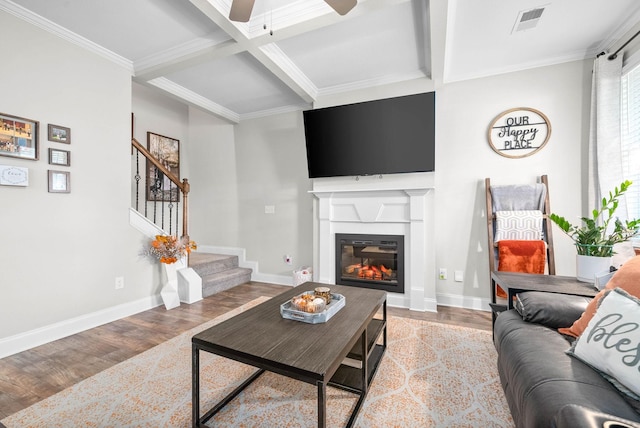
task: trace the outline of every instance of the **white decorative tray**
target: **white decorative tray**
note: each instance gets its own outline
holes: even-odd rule
[[[305,322],[305,323],[316,324],[326,322],[342,308],[345,306],[346,300],[342,294],[331,293],[331,303],[329,303],[323,311],[315,313],[304,312],[293,308],[290,300],[280,305],[280,313],[283,318],[288,319]]]

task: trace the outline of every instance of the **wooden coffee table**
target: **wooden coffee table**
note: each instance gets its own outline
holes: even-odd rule
[[[362,405],[386,347],[386,291],[354,287],[330,285],[331,291],[345,296],[346,305],[325,323],[312,324],[281,318],[280,305],[298,294],[327,284],[307,282],[197,334],[192,339],[192,423],[194,427],[200,427],[264,372],[268,371],[276,373],[317,386],[318,427],[326,427],[326,386],[330,385],[355,393],[359,397],[346,426],[352,426]],[[199,354],[201,350],[257,367],[256,372],[201,417],[200,413],[200,379]],[[348,356],[351,365],[342,364]]]

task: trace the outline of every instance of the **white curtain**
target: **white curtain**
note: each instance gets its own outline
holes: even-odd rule
[[[614,60],[608,60],[608,53],[595,58],[593,74],[591,106],[591,117],[589,145],[589,162],[588,203],[589,211],[600,206],[600,201],[624,181],[622,166],[621,147],[621,82],[623,58],[622,53]],[[622,219],[628,218],[626,205],[623,198],[615,214]]]

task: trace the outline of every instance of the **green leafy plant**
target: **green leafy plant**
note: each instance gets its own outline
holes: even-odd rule
[[[632,182],[626,179],[620,186],[615,188],[614,192],[609,192],[608,198],[603,198],[599,209],[593,209],[591,218],[582,216],[582,226],[575,226],[564,218],[553,213],[548,217],[566,234],[574,241],[579,255],[584,255],[600,257],[609,257],[613,255],[613,245],[626,241],[637,234],[640,228],[640,219],[622,221],[618,218],[614,218],[614,214],[619,204],[619,199],[628,189]],[[609,225],[613,219],[614,225],[612,232],[608,232]]]

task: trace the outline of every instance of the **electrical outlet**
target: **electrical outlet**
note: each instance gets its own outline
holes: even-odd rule
[[[440,268],[439,271],[439,279],[442,280],[446,280],[447,278],[447,269],[445,268]]]
[[[116,277],[115,280],[115,289],[123,289],[124,287],[124,277]]]
[[[292,262],[292,257],[289,255],[285,255],[284,258],[285,263],[288,265],[292,265],[293,261]]]
[[[265,214],[275,214],[275,206],[273,205],[265,205]]]

